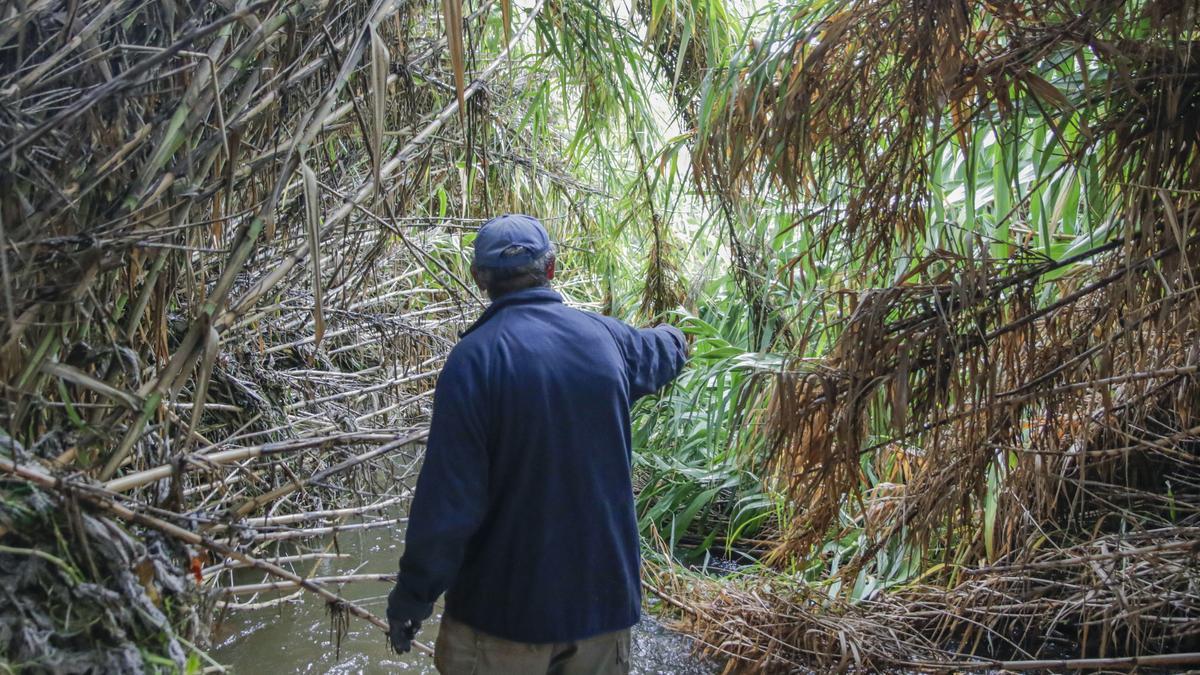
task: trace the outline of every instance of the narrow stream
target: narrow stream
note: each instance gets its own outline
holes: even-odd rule
[[[294,601],[260,609],[228,611],[215,631],[213,657],[237,673],[375,673],[398,672],[434,673],[432,659],[414,652],[401,656],[391,652],[381,631],[363,620],[351,617],[347,630],[340,642],[340,653],[331,630],[333,625],[322,600],[305,591]],[[297,563],[295,571],[313,576],[395,572],[404,531],[384,527],[368,531],[344,533],[337,535],[337,551],[347,556],[343,558]],[[366,581],[347,584],[335,591],[381,617],[385,615],[386,599],[390,583]],[[272,591],[255,596],[237,597],[238,602],[263,602],[294,591]],[[417,639],[431,644],[436,637],[436,625],[426,625]],[[255,583],[264,580],[261,574],[238,574],[238,583]]]
[[[435,673],[432,658],[413,652],[402,656],[392,653],[381,630],[353,616],[337,650],[331,630],[332,623],[321,600],[306,592],[294,601],[260,609],[228,611],[215,632],[212,656],[238,673]],[[337,550],[347,557],[298,564],[295,571],[313,576],[395,572],[402,545],[403,531],[399,526],[337,535]],[[691,656],[691,640],[666,628],[647,616],[634,630],[634,673],[706,674],[716,672],[715,665],[698,661]],[[390,583],[368,581],[347,584],[338,592],[379,616],[384,616]],[[440,605],[421,631],[417,639],[431,645],[436,638]],[[271,591],[255,597],[236,597],[237,602],[265,602],[293,591]],[[260,573],[239,572],[237,583],[254,583],[265,581]]]

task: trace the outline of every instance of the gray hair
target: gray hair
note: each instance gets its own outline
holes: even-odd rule
[[[547,268],[555,259],[556,255],[552,244],[546,252],[526,264],[514,267],[489,267],[472,264],[472,268],[480,284],[492,298],[514,291],[532,287],[549,286]],[[502,257],[509,257],[528,253],[523,246],[514,245],[502,250]]]

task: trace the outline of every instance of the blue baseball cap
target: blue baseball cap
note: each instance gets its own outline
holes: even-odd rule
[[[479,267],[492,268],[511,268],[530,264],[550,251],[550,242],[547,232],[539,221],[534,217],[522,214],[504,214],[490,219],[478,231],[474,244],[474,264]]]

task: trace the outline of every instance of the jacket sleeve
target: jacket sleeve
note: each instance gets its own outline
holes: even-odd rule
[[[485,379],[482,373],[471,373],[470,358],[451,352],[435,389],[433,413],[424,462],[420,472],[409,516],[405,548],[401,559],[398,580],[390,605],[396,618],[422,621],[432,613],[433,603],[452,583],[462,563],[467,545],[486,515],[488,494],[488,459],[486,447],[486,393],[480,388]]]
[[[616,340],[624,357],[627,375],[629,380],[632,400],[654,393],[665,386],[679,374],[687,360],[687,347],[683,333],[673,326],[663,324],[649,329],[636,329],[612,318],[605,322]]]

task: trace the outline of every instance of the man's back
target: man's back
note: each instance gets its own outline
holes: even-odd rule
[[[638,620],[640,604],[638,539],[630,475],[629,411],[634,400],[665,385],[678,373],[686,357],[682,334],[671,327],[637,331],[615,320],[565,307],[556,293],[547,288],[532,288],[503,296],[490,307],[450,355],[438,385],[428,449],[412,510],[400,582],[412,602],[430,602],[448,585],[446,611],[457,620],[501,638],[528,643],[565,642],[629,627]]]

